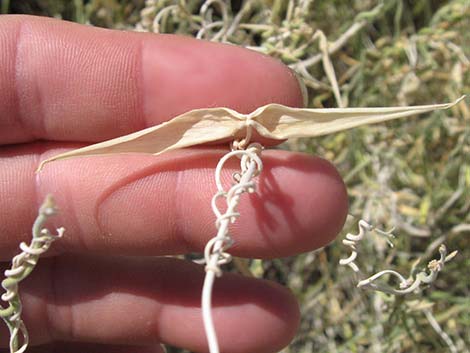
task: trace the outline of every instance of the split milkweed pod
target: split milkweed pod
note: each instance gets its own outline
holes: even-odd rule
[[[156,155],[173,150],[211,142],[229,140],[242,140],[247,133],[247,129],[253,129],[262,137],[277,140],[284,140],[297,137],[313,137],[325,135],[345,130],[363,125],[377,123],[424,113],[436,110],[447,109],[455,105],[466,97],[462,96],[452,103],[402,107],[354,108],[334,108],[312,109],[292,108],[277,104],[270,104],[259,108],[249,114],[242,114],[227,108],[196,109],[183,114],[161,124],[127,135],[61,154],[42,161],[37,170],[38,172],[48,163],[52,161],[66,159],[74,157],[122,153],[147,153]]]

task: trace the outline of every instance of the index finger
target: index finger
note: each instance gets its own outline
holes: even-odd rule
[[[272,58],[234,46],[212,43],[179,36],[149,34],[107,30],[50,19],[27,16],[0,16],[0,47],[5,49],[0,52],[0,97],[5,97],[0,103],[0,144],[19,143],[38,140],[73,141],[99,141],[130,133],[162,122],[189,110],[197,108],[223,106],[247,113],[262,105],[274,103],[296,106],[302,105],[302,95],[296,78],[288,68]]]

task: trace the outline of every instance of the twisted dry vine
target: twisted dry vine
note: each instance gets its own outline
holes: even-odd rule
[[[214,281],[216,276],[222,276],[222,271],[220,266],[231,261],[231,255],[225,251],[234,243],[229,233],[229,224],[234,222],[241,215],[236,211],[243,193],[251,193],[255,191],[255,184],[253,178],[261,173],[263,166],[260,156],[263,147],[257,143],[250,144],[245,150],[243,147],[248,140],[248,136],[242,143],[234,143],[232,146],[232,151],[223,156],[220,160],[216,168],[215,175],[217,191],[212,200],[212,209],[217,218],[216,223],[217,235],[208,242],[205,247],[204,254],[206,274],[203,287],[202,298],[202,308],[204,325],[209,347],[211,353],[219,353],[219,349],[211,312],[212,302],[212,292]],[[240,157],[240,172],[233,175],[234,183],[228,191],[226,191],[221,179],[221,172],[226,162],[233,157]],[[221,212],[216,202],[220,199],[225,199],[226,207],[225,212]]]
[[[412,293],[419,289],[422,284],[430,284],[435,281],[439,273],[444,267],[445,263],[449,261],[456,256],[457,251],[448,254],[445,244],[439,247],[440,258],[436,260],[432,260],[428,263],[427,267],[429,271],[423,270],[413,277],[406,278],[396,271],[387,269],[379,272],[369,277],[358,282],[357,287],[362,288],[368,288],[390,294],[397,295],[403,295]],[[374,231],[380,235],[384,235],[388,237],[387,241],[392,248],[393,244],[390,239],[395,238],[391,231],[385,232],[375,228],[364,220],[360,220],[358,224],[359,230],[358,234],[354,234],[348,233],[342,243],[351,249],[351,255],[347,258],[340,260],[338,264],[348,266],[355,272],[360,273],[359,268],[355,261],[358,254],[358,247],[360,242],[364,237],[367,232]],[[389,275],[399,280],[399,288],[397,289],[381,283],[376,282],[385,275]]]
[[[57,209],[51,196],[47,196],[46,199],[40,208],[38,216],[32,228],[32,234],[33,238],[30,245],[23,242],[19,245],[22,252],[13,258],[11,269],[5,271],[5,278],[2,282],[2,287],[7,291],[0,297],[3,301],[8,302],[8,307],[0,309],[0,317],[4,320],[10,331],[10,338],[9,347],[11,353],[23,353],[27,348],[29,341],[28,331],[21,317],[22,309],[22,303],[18,291],[18,286],[20,282],[30,275],[37,263],[40,256],[48,250],[52,242],[63,236],[65,229],[59,228],[56,235],[51,234],[49,230],[43,227],[49,217],[57,213]]]

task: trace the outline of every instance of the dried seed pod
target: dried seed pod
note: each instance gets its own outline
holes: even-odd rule
[[[39,165],[38,172],[48,162],[82,156],[122,153],[148,153],[156,155],[172,150],[216,141],[244,139],[253,128],[261,136],[269,139],[282,140],[298,137],[312,137],[324,135],[368,124],[372,124],[442,109],[448,109],[461,101],[465,95],[452,103],[404,107],[303,109],[287,107],[279,104],[270,104],[259,108],[249,114],[242,114],[227,108],[198,109],[185,113],[166,122],[131,134],[92,145],[55,156],[44,161]]]

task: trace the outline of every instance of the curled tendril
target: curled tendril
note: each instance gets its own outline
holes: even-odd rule
[[[369,277],[358,282],[357,287],[362,288],[368,288],[390,294],[401,295],[412,293],[418,289],[423,284],[430,284],[436,279],[438,274],[444,267],[445,263],[449,261],[456,256],[457,251],[448,254],[445,245],[441,245],[439,249],[440,257],[429,262],[427,267],[429,271],[423,270],[413,277],[406,278],[396,271],[388,269],[379,272]],[[360,271],[355,261],[358,255],[357,246],[364,237],[366,233],[373,230],[379,234],[387,236],[389,245],[393,247],[390,239],[394,237],[391,231],[385,232],[377,229],[363,220],[360,220],[358,224],[359,230],[358,234],[354,234],[348,233],[342,243],[352,249],[350,257],[339,260],[340,265],[346,265],[352,268],[354,272],[359,273]],[[399,282],[399,289],[377,282],[382,276],[388,275],[397,278]]]
[[[340,265],[347,265],[352,268],[353,272],[359,272],[359,268],[355,262],[358,254],[357,247],[359,243],[367,232],[374,231],[379,234],[387,237],[387,242],[391,248],[393,245],[391,239],[394,239],[393,230],[387,231],[380,230],[374,227],[368,223],[364,220],[360,220],[358,224],[359,229],[359,233],[357,234],[348,233],[342,243],[347,246],[352,250],[351,254],[348,258],[342,259],[339,262]]]
[[[241,194],[254,192],[255,188],[255,182],[251,179],[255,177],[262,171],[262,162],[259,156],[262,148],[260,144],[250,144],[247,149],[234,149],[221,158],[216,168],[215,175],[216,183],[218,191],[213,197],[211,203],[212,209],[217,218],[215,224],[218,231],[217,235],[209,241],[206,245],[204,253],[204,258],[206,265],[206,271],[212,270],[217,276],[221,275],[220,265],[230,262],[231,256],[225,252],[233,243],[233,241],[228,231],[228,224],[233,223],[241,215],[236,211]],[[233,178],[235,182],[228,191],[225,190],[222,180],[222,170],[228,160],[234,157],[240,157],[240,173],[234,173]],[[217,204],[218,199],[225,199],[226,207],[225,212],[221,212]]]
[[[63,236],[65,229],[59,228],[56,235],[51,234],[49,230],[43,227],[48,218],[56,214],[57,210],[51,196],[47,196],[45,201],[39,210],[38,216],[32,228],[32,233],[33,239],[29,245],[23,242],[19,245],[22,252],[13,258],[11,268],[5,271],[5,278],[2,282],[2,286],[6,291],[0,298],[9,304],[6,308],[0,307],[0,315],[8,327],[10,332],[10,341],[9,345],[11,353],[23,353],[27,348],[29,341],[28,331],[21,318],[22,308],[22,303],[18,291],[18,285],[23,280],[32,272],[37,263],[40,256],[49,249],[52,242]]]
[[[217,191],[212,200],[212,209],[217,218],[215,223],[217,230],[217,235],[208,242],[204,250],[204,261],[199,261],[205,263],[206,276],[204,282],[202,297],[202,307],[204,324],[210,350],[211,353],[218,353],[219,349],[216,335],[212,319],[211,307],[212,299],[212,289],[215,278],[222,275],[221,265],[225,264],[231,261],[232,257],[227,251],[229,247],[234,243],[229,233],[229,224],[234,223],[240,215],[237,210],[241,195],[244,193],[250,193],[255,191],[255,184],[252,179],[261,173],[263,165],[260,156],[262,148],[260,144],[254,143],[250,144],[246,149],[242,149],[249,142],[249,134],[245,139],[236,143],[232,144],[232,151],[221,158],[216,168],[215,175]],[[234,184],[226,191],[222,182],[221,174],[226,162],[233,157],[240,157],[240,172],[234,173],[233,176]],[[222,212],[216,202],[222,199],[225,199],[225,210]]]

